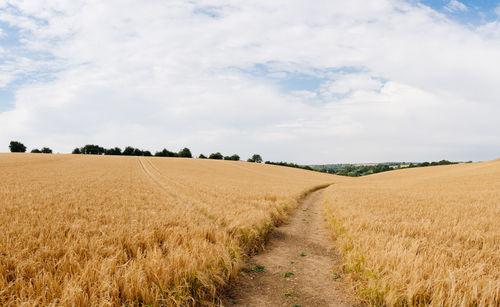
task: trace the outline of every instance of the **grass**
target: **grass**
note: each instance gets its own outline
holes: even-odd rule
[[[281,275],[285,278],[288,278],[294,275],[294,273],[292,272],[287,272]]]
[[[256,272],[263,272],[265,271],[265,267],[260,265],[256,265],[254,269],[252,269]]]
[[[247,272],[261,272],[259,273],[265,272],[265,266],[259,265],[254,265],[256,266],[247,267],[246,266],[243,270]]]
[[[219,293],[230,279],[235,277],[242,267],[244,256],[262,248],[271,229],[286,220],[287,213],[307,191],[323,186],[336,177],[318,173],[254,163],[174,158],[158,158],[67,155],[0,154],[0,247],[0,305],[217,305]]]
[[[331,229],[343,258],[345,271],[356,286],[359,294],[372,304],[387,305],[483,306],[498,306],[500,302],[500,230],[498,226],[500,213],[500,161],[402,170],[375,175],[333,185],[325,193],[325,204]]]
[[[296,292],[292,289],[287,289],[284,294],[284,296],[289,297],[296,299],[298,298],[298,296]]]
[[[299,255],[302,257],[308,256],[303,252]]]

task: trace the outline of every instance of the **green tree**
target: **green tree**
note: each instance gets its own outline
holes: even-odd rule
[[[204,154],[200,154],[198,158],[201,159],[206,159],[207,158]]]
[[[11,141],[9,147],[11,152],[26,152],[26,146],[23,144],[19,142],[15,141]]]
[[[75,148],[72,152],[72,154],[81,154],[81,152],[80,148]]]
[[[123,151],[123,153],[121,154],[130,156],[134,155],[135,149],[133,147],[129,146],[127,146]]]
[[[122,152],[121,148],[117,147],[113,148],[107,149],[105,151],[105,155],[121,155],[122,153]]]
[[[52,154],[52,149],[51,149],[47,147],[43,147],[41,150],[41,153],[50,154]]]
[[[179,150],[178,156],[181,157],[188,158],[192,158],[192,155],[191,151],[187,148],[183,148],[180,152]]]
[[[38,149],[34,149],[30,151],[32,152],[30,153],[40,153],[42,152]]]
[[[144,156],[144,152],[141,150],[137,148],[134,148],[133,153],[134,156]]]
[[[81,148],[80,150],[82,154],[89,154],[100,155],[104,154],[105,150],[104,148],[97,145],[89,144]]]
[[[239,155],[235,154],[231,156],[224,156],[224,160],[228,160],[239,161],[240,159]]]
[[[164,157],[177,157],[178,155],[177,153],[173,152],[170,151],[164,148],[163,150],[155,153],[155,156]]]
[[[223,160],[221,159],[223,159],[223,155],[219,152],[215,153],[210,154],[209,159]]]
[[[447,165],[454,164],[454,163],[447,160],[442,160],[438,162],[438,165]]]
[[[259,154],[255,154],[251,157],[253,158],[248,159],[247,162],[263,163],[262,162],[262,158]]]

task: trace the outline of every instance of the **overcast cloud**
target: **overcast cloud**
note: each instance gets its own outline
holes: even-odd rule
[[[267,160],[282,160],[304,163],[451,160],[486,160],[500,157],[500,25],[496,19],[476,25],[455,21],[445,13],[412,1],[363,0],[357,1],[236,1],[114,0],[101,1],[27,0],[23,1],[0,1],[0,151],[7,151],[9,140],[20,140],[30,148],[48,146],[59,152],[70,152],[74,147],[93,142],[108,147],[129,145],[150,150],[190,148],[196,154],[220,151],[224,154],[238,153],[244,158],[258,152]],[[451,10],[468,10],[462,2],[443,3]]]

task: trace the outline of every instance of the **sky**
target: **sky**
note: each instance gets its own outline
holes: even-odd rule
[[[306,164],[402,161],[472,160],[477,161],[500,158],[500,1],[330,0],[307,1],[297,0],[189,0],[106,0],[0,0],[0,152],[7,152],[10,140],[22,141],[30,149],[47,146],[60,153],[69,153],[76,147],[91,143],[109,147],[129,145],[154,152],[166,148],[175,152],[186,146],[196,155],[220,151],[225,155],[238,154],[245,159],[258,152],[264,160],[293,162]]]

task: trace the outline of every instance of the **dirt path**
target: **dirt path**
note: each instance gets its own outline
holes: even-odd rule
[[[313,192],[305,197],[286,225],[281,226],[273,231],[265,250],[249,259],[247,269],[242,272],[236,282],[223,300],[223,306],[335,306],[357,306],[361,304],[352,296],[349,287],[339,272],[339,257],[333,248],[333,244],[325,224],[322,204],[324,189]]]

